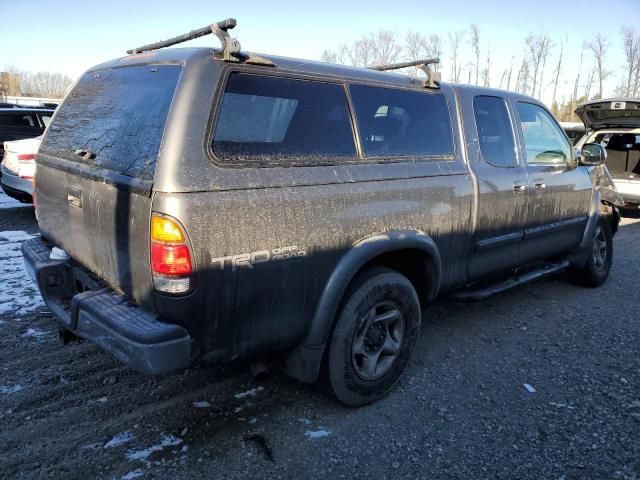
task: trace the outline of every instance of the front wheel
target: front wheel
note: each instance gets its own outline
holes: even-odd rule
[[[370,403],[386,395],[397,383],[415,347],[419,335],[421,320],[420,304],[415,289],[409,280],[398,272],[388,269],[373,269],[357,279],[349,290],[340,312],[328,347],[326,367],[329,387],[337,399],[348,406],[358,406]]]
[[[587,262],[583,267],[570,270],[570,277],[573,282],[580,285],[590,287],[597,287],[604,283],[608,278],[612,262],[613,254],[613,238],[610,225],[606,218],[601,217],[598,222],[595,229],[592,241],[592,247]]]

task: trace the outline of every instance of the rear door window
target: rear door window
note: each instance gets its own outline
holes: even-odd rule
[[[262,76],[233,72],[229,77],[218,111],[212,146],[214,154],[221,164],[258,166],[321,165],[333,164],[356,158],[355,147],[345,92],[341,85],[294,79]]]
[[[492,165],[499,167],[509,167],[518,165],[513,131],[506,104],[503,98],[488,96],[476,96],[473,101],[475,119],[481,153],[485,161]]]
[[[131,177],[152,180],[167,117],[181,69],[179,65],[146,65],[111,69],[86,73],[58,109],[55,120],[49,128],[40,151],[53,156],[113,171]],[[85,150],[90,155],[80,156],[74,152]]]
[[[438,156],[449,156],[453,154],[452,128],[446,100],[441,94],[359,85],[351,85],[350,90],[354,105],[363,152],[366,157],[408,157],[412,158]]]

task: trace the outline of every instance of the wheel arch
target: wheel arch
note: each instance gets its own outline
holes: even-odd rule
[[[417,230],[396,230],[366,237],[355,244],[341,258],[325,285],[317,305],[309,331],[303,341],[284,357],[284,367],[288,374],[301,381],[312,382],[317,379],[326,343],[335,321],[335,317],[344,295],[349,285],[363,269],[375,265],[384,266],[395,269],[409,278],[418,292],[422,305],[436,297],[439,290],[442,266],[439,251],[435,242],[428,234]],[[410,262],[409,259],[415,259],[417,254],[422,262]],[[424,265],[424,269],[415,267]]]

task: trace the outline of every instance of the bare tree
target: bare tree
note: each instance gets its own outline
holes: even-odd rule
[[[591,90],[593,85],[594,79],[595,74],[597,70],[597,66],[595,66],[590,70],[588,80],[585,84],[584,96],[588,99],[590,98]],[[602,98],[602,96],[598,94],[597,98]]]
[[[538,97],[541,93],[542,79],[547,58],[550,55],[551,43],[550,37],[545,33],[541,33],[537,35],[529,34],[525,39],[526,51],[532,71],[531,82],[532,80],[531,95],[536,96],[536,87],[541,87],[538,91]]]
[[[373,43],[370,37],[364,36],[354,42],[351,48],[346,48],[346,57],[353,67],[367,67],[375,63],[374,56],[375,58],[375,53]]]
[[[395,33],[389,30],[379,30],[372,34],[370,38],[372,49],[374,53],[375,63],[384,65],[396,62],[402,51],[402,47],[398,43]]]
[[[622,27],[621,32],[625,55],[626,82],[625,89],[625,95],[630,96],[635,96],[638,92],[638,79],[640,75],[640,36],[637,36],[634,27]]]
[[[475,84],[478,85],[479,84],[480,62],[480,52],[479,27],[475,24],[471,24],[469,30],[470,38],[469,42],[471,46],[473,54],[475,58],[475,65],[474,63],[475,71]]]
[[[464,31],[456,31],[454,32],[449,32],[448,37],[451,51],[450,55],[452,72],[451,79],[454,83],[459,83],[462,66],[460,55],[460,44],[464,36]]]
[[[608,76],[608,72],[604,69],[604,59],[609,43],[606,36],[600,33],[597,33],[593,36],[592,40],[587,43],[587,48],[589,48],[593,54],[596,66],[596,71],[598,76],[599,88],[597,98],[602,98],[603,90],[603,80]]]
[[[443,51],[445,46],[448,64],[447,76],[453,82],[467,81],[479,85],[500,87],[541,98],[549,92],[548,99],[557,111],[567,115],[576,107],[579,96],[591,96],[598,90],[597,95],[601,97],[603,93],[603,82],[609,73],[604,68],[608,42],[602,34],[596,34],[588,41],[583,43],[580,53],[580,68],[569,71],[563,65],[568,55],[575,56],[574,52],[564,51],[569,44],[563,39],[557,45],[548,33],[529,33],[525,38],[523,56],[512,56],[508,66],[496,62],[495,53],[486,48],[486,52],[481,48],[479,28],[473,23],[468,29],[449,32],[445,38],[421,31],[410,31],[399,34],[389,30],[379,30],[365,34],[352,43],[322,52],[322,60],[334,63],[351,65],[357,67],[367,67],[378,64],[388,64],[403,60],[418,60],[422,58],[443,58]],[[626,61],[623,80],[617,85],[616,92],[631,96],[640,94],[640,36],[634,26],[621,29]],[[565,85],[571,88],[568,80],[570,72],[573,92],[569,91],[561,101]],[[585,53],[595,59],[595,68],[586,60]],[[422,74],[420,70],[411,68],[411,73]],[[442,70],[442,66],[434,65],[435,71]],[[556,57],[555,46],[559,47]]]
[[[509,71],[507,79],[507,84],[506,89],[509,90],[510,90],[511,86],[511,83],[513,68],[515,58],[512,56],[511,62],[510,64]]]
[[[487,54],[486,65],[482,73],[483,83],[483,84],[486,88],[490,86],[490,78],[491,60],[491,56],[490,51],[491,50],[487,49]]]
[[[321,59],[323,62],[336,64],[340,62],[338,62],[337,53],[334,51],[329,49],[325,49],[322,53],[321,55]]]
[[[530,72],[530,68],[526,58],[523,59],[521,66],[518,72],[518,75],[516,80],[515,91],[519,93],[525,93],[529,90]]]
[[[426,50],[427,57],[432,58],[436,58],[441,59],[443,53],[442,48],[442,41],[439,35],[435,34],[431,34],[427,43]],[[439,71],[439,63],[432,66],[435,71]]]
[[[565,43],[561,42],[560,47],[560,52],[555,72],[554,89],[553,88],[552,104],[556,104],[556,98],[558,85],[559,81],[562,62],[563,54],[563,50],[564,44]]]
[[[33,73],[31,72],[21,72],[20,77],[21,91],[22,95],[29,96],[57,98],[62,98],[70,87],[73,82],[68,76],[60,73],[42,72]]]
[[[417,61],[426,58],[428,55],[427,50],[428,46],[428,42],[425,36],[418,32],[410,31],[406,33],[405,42],[405,49],[406,55],[410,61]],[[414,67],[415,74],[419,76],[422,72],[419,67]]]

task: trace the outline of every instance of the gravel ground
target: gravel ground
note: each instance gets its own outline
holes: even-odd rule
[[[345,409],[320,394],[315,387],[299,384],[276,371],[256,383],[244,364],[202,368],[160,377],[145,377],[126,369],[90,343],[62,346],[56,338],[57,325],[37,300],[25,307],[17,296],[30,294],[32,287],[24,280],[20,260],[15,254],[19,239],[37,231],[32,209],[0,200],[0,324],[0,479],[81,478],[339,478],[555,478],[640,479],[640,298],[636,283],[640,275],[640,219],[626,219],[615,240],[615,261],[608,283],[594,291],[570,285],[562,274],[506,293],[482,303],[462,304],[442,299],[430,306],[416,353],[398,388],[384,400],[363,409]]]

